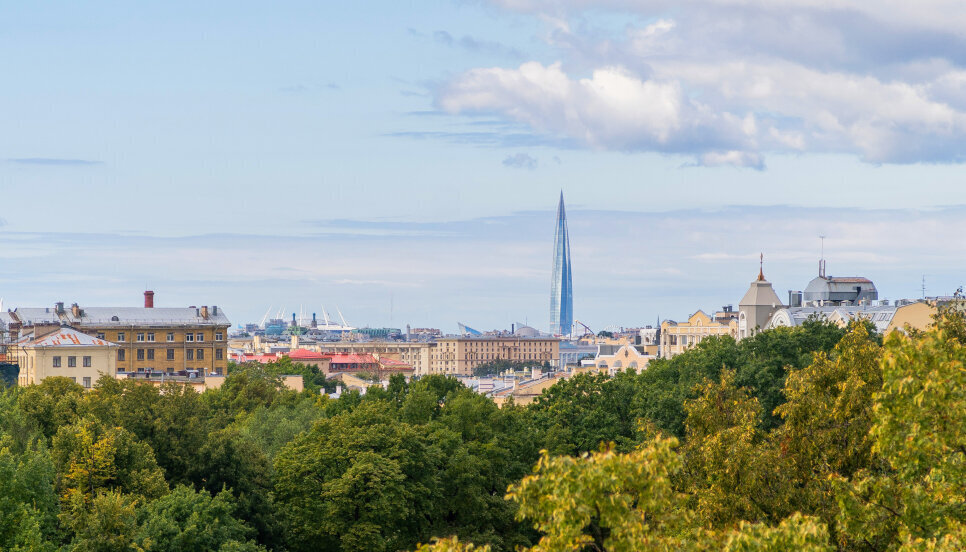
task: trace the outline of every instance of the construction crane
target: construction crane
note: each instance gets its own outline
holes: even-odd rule
[[[272,309],[272,306],[270,306],[261,320],[259,324],[259,327],[264,328],[267,320]]]
[[[584,328],[587,334],[588,333],[594,335],[596,335],[591,328],[582,322],[578,320],[575,320],[575,323],[578,324]]]

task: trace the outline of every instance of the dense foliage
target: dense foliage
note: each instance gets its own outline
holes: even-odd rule
[[[200,394],[172,382],[162,387],[102,377],[90,392],[62,377],[0,393],[0,550],[294,550],[372,551],[573,550],[961,550],[966,538],[966,323],[961,315],[947,314],[930,331],[880,338],[864,323],[842,329],[818,322],[766,332],[740,342],[713,337],[674,359],[653,361],[643,373],[574,376],[553,386],[532,404],[499,407],[451,378],[433,375],[409,382],[396,375],[388,385],[331,399],[318,391],[331,386],[314,367],[295,364],[233,366],[222,388]],[[305,375],[308,389],[300,394],[283,388],[280,374]]]

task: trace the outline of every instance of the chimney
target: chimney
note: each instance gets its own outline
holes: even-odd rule
[[[80,318],[81,314],[81,309],[80,309],[78,304],[77,303],[73,303],[71,307],[71,311],[74,318]]]
[[[64,303],[62,302],[56,302],[55,305],[55,313],[59,315],[64,313],[65,312],[64,307]]]
[[[209,311],[208,306],[202,306],[200,310],[200,314],[203,319],[207,320],[209,317]]]
[[[218,314],[218,307],[216,306],[212,306],[211,311],[211,312],[213,316],[217,316]]]
[[[150,290],[144,292],[144,308],[154,308],[154,292]]]

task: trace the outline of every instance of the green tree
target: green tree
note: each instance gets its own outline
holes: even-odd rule
[[[139,526],[134,539],[142,549],[154,552],[176,552],[190,550],[227,551],[242,550],[255,551],[263,549],[250,540],[255,531],[234,516],[237,506],[230,492],[224,491],[212,496],[206,492],[197,492],[187,486],[178,486],[169,494],[138,509]]]
[[[935,328],[914,338],[895,331],[886,338],[881,362],[883,382],[882,390],[875,397],[871,432],[872,450],[885,464],[883,468],[859,470],[849,483],[840,478],[840,507],[839,522],[845,536],[881,549],[901,543],[904,549],[940,549],[951,546],[963,535],[966,522],[966,372],[966,349],[962,341],[964,325],[962,315],[945,313]]]
[[[352,410],[317,422],[310,431],[298,437],[281,450],[275,460],[276,481],[275,492],[290,550],[327,549],[349,551],[372,551],[393,550],[414,545],[427,531],[436,498],[433,492],[441,458],[432,457],[425,434],[415,427],[397,420],[391,407],[384,401],[368,401]]]
[[[167,492],[167,485],[150,447],[146,444],[136,440],[131,433],[122,428],[102,428],[94,421],[88,419],[61,427],[53,440],[52,456],[57,469],[62,500],[67,510],[66,515],[79,515],[75,508],[90,509],[93,500],[104,490],[116,490],[143,500],[155,499]]]

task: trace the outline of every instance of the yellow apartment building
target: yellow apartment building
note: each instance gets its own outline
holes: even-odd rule
[[[555,368],[559,365],[560,352],[559,345],[561,340],[553,338],[496,337],[472,337],[446,338],[437,340],[434,348],[430,350],[430,374],[472,375],[473,369],[480,365],[499,360],[514,362],[541,364],[546,363]]]
[[[226,373],[228,359],[227,350],[227,337],[230,322],[223,311],[217,307],[157,308],[153,307],[153,292],[145,292],[145,307],[82,307],[76,304],[65,309],[63,303],[58,303],[52,308],[22,308],[8,312],[16,321],[16,331],[46,324],[67,325],[101,340],[112,342],[117,346],[115,352],[116,372],[161,372],[196,371],[201,375]]]
[[[737,339],[738,331],[738,320],[732,317],[719,321],[698,309],[686,322],[679,323],[669,320],[663,321],[661,325],[661,357],[670,358],[685,351],[699,343],[707,337],[712,336],[729,335]]]
[[[47,377],[68,377],[89,390],[101,375],[109,375],[113,377],[116,371],[116,346],[108,341],[83,333],[71,327],[47,326],[38,326],[35,330],[22,334],[12,348],[12,354],[19,366],[18,385],[23,386],[40,383]]]

